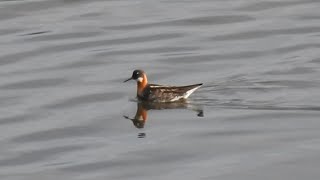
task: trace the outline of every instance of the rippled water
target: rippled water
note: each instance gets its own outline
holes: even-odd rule
[[[9,180],[24,179],[96,179],[265,179],[313,179],[319,176],[320,156],[320,15],[320,2],[316,0],[286,0],[262,1],[248,0],[178,1],[128,0],[112,1],[40,0],[10,1],[0,1],[0,142],[0,178]],[[145,69],[151,82],[163,84],[183,85],[201,82],[205,84],[193,95],[188,104],[169,107],[144,107],[132,100],[136,92],[134,83],[121,83],[137,68]]]

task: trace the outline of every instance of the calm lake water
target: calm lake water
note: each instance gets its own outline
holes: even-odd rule
[[[93,0],[89,1],[73,0],[2,0],[0,7],[0,180],[48,180],[67,179],[71,180],[142,179],[162,180],[167,179],[221,179],[225,180],[272,179],[316,179],[320,174],[320,0],[237,0],[199,0],[125,0],[113,1]],[[147,72],[150,82],[173,85],[184,85],[203,82],[204,86],[194,93],[187,104],[164,107],[145,107],[135,101],[136,86],[135,82],[121,83],[131,75],[134,69],[143,69]]]

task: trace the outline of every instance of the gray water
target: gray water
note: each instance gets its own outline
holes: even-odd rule
[[[0,180],[45,180],[67,179],[71,180],[134,179],[193,179],[244,179],[317,179],[320,175],[320,19],[320,0],[276,0],[272,1],[240,0],[204,0],[198,1],[184,0],[127,0],[111,1],[93,0],[89,1],[63,0],[2,0],[0,7]],[[135,115],[137,108],[135,99],[136,86],[135,82],[121,83],[130,76],[133,70],[137,68],[146,70],[150,82],[173,85],[184,85],[203,82],[203,86],[192,95],[186,107],[164,108],[160,110],[151,109],[142,127],[136,128],[131,120]],[[198,115],[201,110],[204,116]]]

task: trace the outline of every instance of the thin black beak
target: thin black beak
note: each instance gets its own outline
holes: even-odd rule
[[[128,79],[123,82],[126,82],[133,79],[132,77]]]

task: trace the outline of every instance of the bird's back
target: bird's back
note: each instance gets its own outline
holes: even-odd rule
[[[144,90],[142,96],[138,97],[139,99],[147,101],[162,102],[172,102],[182,100],[188,98],[195,90],[199,88],[202,84],[197,84],[185,86],[168,86],[152,84],[148,84],[146,88]]]

